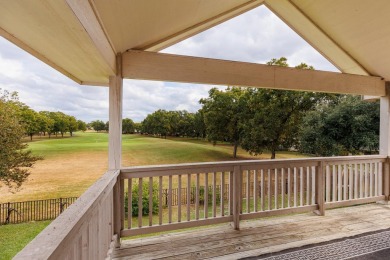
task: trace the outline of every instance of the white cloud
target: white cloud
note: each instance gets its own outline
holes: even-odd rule
[[[262,6],[173,46],[162,52],[214,58],[264,63],[273,58],[287,57],[291,66],[304,62],[311,65],[320,70],[337,70],[332,65],[265,7]],[[0,88],[19,92],[20,100],[36,110],[62,111],[88,122],[97,119],[108,120],[108,89],[104,87],[80,86],[53,69],[2,38],[0,38]],[[199,101],[202,97],[207,97],[209,89],[213,87],[204,85],[134,80],[124,80],[124,97],[123,116],[131,118],[135,121],[140,121],[148,114],[158,109],[175,110],[186,110],[193,112],[200,108]]]

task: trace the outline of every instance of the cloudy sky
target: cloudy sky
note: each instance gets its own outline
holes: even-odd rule
[[[338,71],[335,67],[331,64],[264,6],[262,6],[164,50],[161,52],[194,56],[261,63],[265,63],[273,58],[287,57],[291,67],[303,62],[312,65],[319,70]],[[47,65],[0,37],[0,88],[10,91],[17,91],[21,101],[36,110],[60,111],[78,118],[87,122],[98,119],[108,121],[108,89],[104,87],[88,86],[80,86]],[[214,86],[165,82],[124,80],[124,106],[123,116],[131,118],[136,122],[140,122],[150,113],[158,109],[197,111],[200,107],[198,102],[200,98],[207,97],[209,89]]]

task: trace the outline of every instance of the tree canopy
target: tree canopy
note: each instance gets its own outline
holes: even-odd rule
[[[42,158],[32,155],[31,150],[26,150],[27,146],[22,140],[26,133],[26,131],[22,122],[20,122],[21,104],[19,101],[16,93],[8,93],[10,92],[0,90],[0,182],[6,185],[10,188],[19,188],[24,181],[26,180],[30,173],[29,168],[38,160]]]

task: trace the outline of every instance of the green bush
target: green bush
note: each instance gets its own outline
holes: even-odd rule
[[[142,215],[149,215],[149,183],[147,182],[143,182],[142,187]],[[139,186],[140,185],[136,184],[132,187],[132,216],[138,216],[138,210]],[[154,214],[158,213],[158,188],[156,183],[154,183],[153,186],[152,207],[152,213]],[[125,198],[125,213],[127,216],[128,208],[128,194],[126,191]]]
[[[199,203],[200,205],[204,205],[205,201],[205,188],[204,186],[200,186],[199,189]],[[208,188],[208,197],[207,199],[208,205],[212,205],[213,199],[213,188],[214,187],[210,186]],[[220,187],[217,186],[216,191],[216,204],[218,205],[220,204],[221,196],[221,191]]]

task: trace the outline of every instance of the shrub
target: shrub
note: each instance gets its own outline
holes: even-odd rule
[[[142,215],[149,215],[149,183],[147,182],[143,182],[142,187]],[[132,186],[132,216],[138,216],[138,210],[139,186],[140,185],[136,184]],[[156,183],[154,183],[153,186],[152,207],[152,213],[154,214],[158,213],[158,188]],[[127,216],[128,208],[128,194],[126,191],[125,198],[125,213]]]

